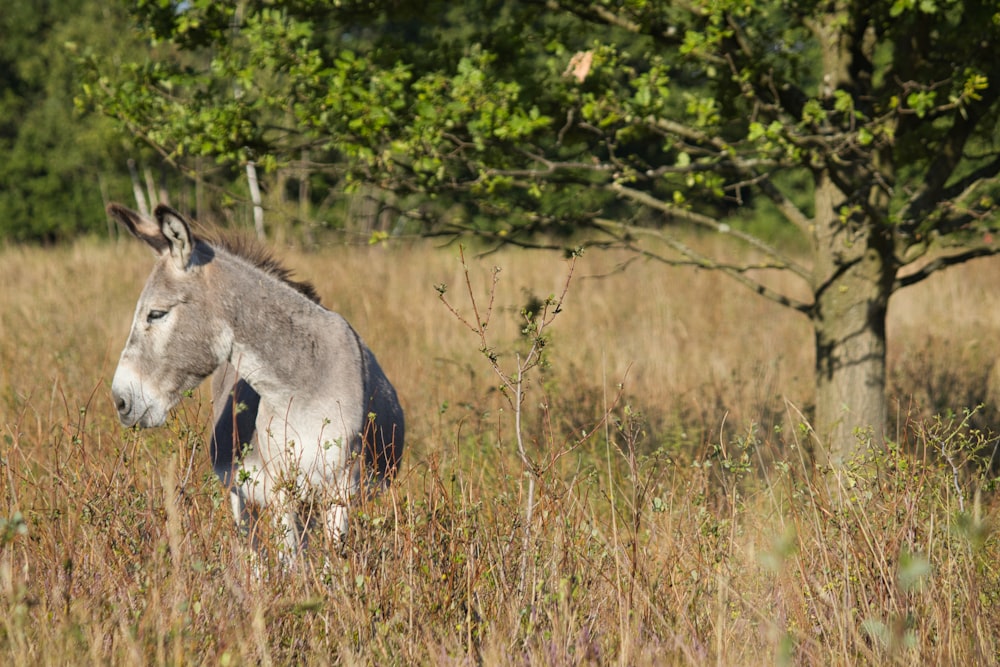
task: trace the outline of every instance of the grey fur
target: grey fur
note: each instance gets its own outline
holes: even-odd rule
[[[349,501],[364,485],[387,486],[397,468],[404,442],[404,415],[395,391],[368,347],[341,316],[320,306],[312,286],[290,280],[288,272],[266,254],[242,251],[238,245],[211,244],[192,235],[188,219],[166,206],[157,207],[155,222],[114,203],[107,212],[153,250],[159,258],[143,290],[112,387],[121,420],[127,426],[158,426],[182,396],[212,374],[214,424],[211,451],[215,473],[232,494],[235,519],[251,529],[259,507],[275,504],[290,552],[297,553],[303,544],[309,515],[318,497],[329,536],[337,542],[345,536]]]

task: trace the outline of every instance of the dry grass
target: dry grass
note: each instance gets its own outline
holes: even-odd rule
[[[541,473],[528,541],[524,540],[525,477],[514,444],[512,411],[475,337],[440,304],[435,286],[447,283],[449,300],[468,313],[457,249],[425,246],[345,248],[285,255],[300,277],[314,281],[327,304],[347,315],[373,348],[405,401],[409,441],[402,472],[392,491],[354,511],[349,546],[327,574],[270,567],[256,577],[207,461],[208,404],[201,394],[183,403],[168,427],[146,432],[123,431],[116,423],[108,386],[150,258],[136,243],[118,247],[83,244],[54,250],[6,249],[0,259],[0,662],[7,664],[791,664],[983,664],[997,659],[1000,630],[1000,545],[991,531],[1000,507],[988,475],[971,455],[994,444],[976,429],[994,426],[1000,264],[985,262],[960,268],[897,296],[891,308],[890,340],[900,446],[863,455],[842,475],[815,471],[808,462],[811,348],[808,322],[745,293],[716,274],[638,264],[616,274],[623,257],[594,253],[579,260],[564,309],[551,327],[549,364],[529,377],[523,436],[534,458],[555,462]],[[505,252],[473,260],[471,282],[478,299],[487,299],[492,266],[502,266],[489,338],[504,369],[525,346],[518,314],[527,301],[561,291],[568,265],[550,255]],[[961,410],[988,404],[966,420]]]

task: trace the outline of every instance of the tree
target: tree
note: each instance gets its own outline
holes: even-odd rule
[[[826,447],[819,457],[837,464],[855,448],[858,427],[880,439],[886,428],[886,315],[891,295],[946,267],[1000,251],[993,239],[1000,154],[997,143],[1000,13],[996,3],[983,0],[695,0],[689,4],[638,0],[483,0],[471,3],[320,3],[309,0],[246,1],[227,9],[207,0],[172,3],[138,2],[134,17],[159,47],[150,61],[117,70],[98,69],[101,85],[95,102],[173,157],[208,155],[224,161],[282,164],[306,149],[345,180],[377,184],[392,192],[442,196],[463,206],[430,223],[434,231],[475,231],[512,244],[549,245],[538,233],[589,229],[586,245],[621,245],[665,262],[686,262],[723,271],[754,292],[801,312],[814,326],[816,357],[816,430]],[[679,224],[729,233],[768,257],[764,265],[793,273],[813,296],[803,302],[759,283],[750,268],[699,255],[672,234]],[[749,214],[780,217],[796,228],[809,246],[810,260],[800,262],[738,224]],[[638,240],[652,233],[664,247]],[[205,67],[192,67],[196,53]]]
[[[97,50],[106,55],[119,51],[122,41],[116,28],[125,25],[124,16],[105,5],[84,0],[55,0],[44,3],[13,3],[0,14],[0,154],[0,237],[7,240],[52,242],[73,237],[82,232],[106,229],[102,198],[102,185],[109,189],[129,179],[125,168],[127,145],[118,129],[106,118],[96,115],[76,115],[73,98],[79,91],[75,60],[82,50]]]

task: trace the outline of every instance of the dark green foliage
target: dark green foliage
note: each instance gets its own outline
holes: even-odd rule
[[[63,0],[43,3],[14,3],[0,12],[0,155],[0,240],[52,242],[106,229],[101,188],[127,193],[126,142],[107,119],[94,115],[78,115],[73,104],[79,92],[80,73],[74,64],[78,55],[100,48],[107,57],[118,51],[114,45],[124,28],[121,14],[112,7],[82,0]]]

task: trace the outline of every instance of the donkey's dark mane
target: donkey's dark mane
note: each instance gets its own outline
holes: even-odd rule
[[[266,273],[280,280],[319,305],[322,301],[314,286],[308,282],[291,279],[292,271],[275,258],[271,251],[252,238],[238,236],[222,236],[210,239],[209,243],[247,261]]]

